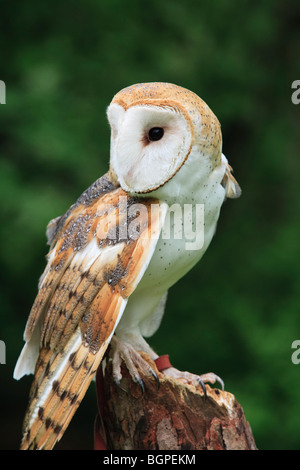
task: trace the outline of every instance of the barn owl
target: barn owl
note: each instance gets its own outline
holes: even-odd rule
[[[150,374],[156,375],[149,365],[137,352],[144,351],[154,359],[158,357],[144,338],[151,337],[159,327],[164,311],[168,290],[198,262],[205,252],[215,232],[221,206],[226,198],[237,198],[241,192],[226,158],[222,153],[222,139],[219,121],[204,101],[191,91],[170,83],[143,83],[127,87],[115,95],[107,110],[111,133],[110,165],[106,174],[94,182],[78,199],[64,215],[51,221],[47,228],[49,251],[45,270],[40,279],[38,292],[27,322],[24,335],[25,344],[15,367],[14,376],[17,380],[26,374],[34,374],[23,430],[22,449],[52,449],[63,434],[82,399],[109,345],[114,378],[118,384],[121,379],[120,365],[122,357],[134,381],[140,382],[139,368]],[[203,208],[202,236],[196,244],[191,243],[191,234],[197,242],[197,206]],[[211,373],[199,377],[199,382],[208,381],[214,382],[218,377]],[[181,373],[171,366],[163,372],[176,378]]]

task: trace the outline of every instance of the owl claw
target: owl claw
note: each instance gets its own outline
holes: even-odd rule
[[[156,381],[157,385],[157,391],[158,391],[160,387],[160,383],[159,379],[157,375],[154,371],[153,368],[151,372],[153,376]]]
[[[114,380],[114,381],[118,388],[119,388],[127,394],[128,394],[128,391],[124,388],[121,386],[121,384],[120,380],[116,380],[118,379]]]
[[[224,390],[224,383],[222,379],[214,373],[210,372],[210,373],[203,374],[199,376],[188,372],[183,372],[173,367],[164,370],[163,373],[168,376],[172,377],[172,378],[181,380],[185,383],[189,383],[195,385],[200,385],[203,391],[204,397],[205,398],[207,397],[207,393],[205,385],[206,382],[213,384],[217,382],[221,385],[223,392]]]
[[[203,374],[198,378],[203,382],[208,382],[212,384],[216,383],[217,381],[221,386],[223,392],[224,390],[224,382],[219,376],[212,372],[204,374]]]
[[[205,384],[204,383],[200,377],[198,377],[198,382],[201,387],[203,391],[204,396],[204,400],[205,400],[207,396]]]
[[[135,377],[136,381],[140,387],[143,394],[144,394],[145,390],[143,382],[140,377]]]
[[[142,380],[138,371],[138,368],[142,370],[145,375],[152,375],[156,381],[159,387],[159,380],[157,375],[151,367],[131,345],[122,341],[114,335],[110,343],[111,347],[109,354],[112,360],[112,370],[113,378],[117,386],[128,393],[128,391],[124,390],[121,386],[122,375],[121,370],[121,365],[123,360],[128,370],[133,381],[138,384],[143,394],[145,392],[145,388]]]

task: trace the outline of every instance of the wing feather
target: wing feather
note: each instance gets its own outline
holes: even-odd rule
[[[225,189],[225,191],[226,197],[234,199],[240,197],[242,191],[238,183],[234,177],[232,173],[233,171],[232,167],[227,162],[226,166],[226,170],[222,181],[222,184]]]
[[[40,333],[39,355],[36,362],[34,379],[31,387],[29,404],[24,423],[22,449],[51,449],[61,437],[80,403],[101,361],[112,336],[126,306],[128,298],[133,292],[145,271],[154,251],[168,206],[153,199],[143,199],[142,203],[145,210],[139,214],[139,227],[138,236],[130,237],[127,232],[124,238],[124,223],[126,227],[132,220],[128,210],[136,201],[121,189],[110,184],[107,177],[103,177],[104,191],[98,179],[98,184],[84,193],[65,215],[57,219],[52,223],[49,237],[52,244],[46,268],[40,282],[39,290],[26,326],[25,337],[28,344]],[[25,361],[27,352],[25,350],[20,361]],[[124,212],[124,201],[127,208]],[[23,370],[20,364],[18,370]]]

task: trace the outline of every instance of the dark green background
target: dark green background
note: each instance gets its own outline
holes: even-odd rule
[[[201,373],[212,370],[224,379],[227,390],[235,394],[245,411],[260,449],[300,449],[300,367],[291,362],[291,343],[300,337],[300,267],[299,260],[300,210],[299,120],[300,108],[291,102],[292,82],[300,78],[299,61],[300,42],[299,37],[300,9],[297,1],[153,0],[149,3],[134,0],[38,1],[0,2],[1,60],[0,77],[7,85],[7,104],[0,107],[0,137],[1,219],[0,248],[1,304],[0,339],[5,341],[7,349],[7,365],[0,365],[1,390],[0,405],[1,409],[0,444],[2,449],[18,449],[21,433],[21,426],[31,378],[27,377],[16,383],[12,378],[13,368],[23,344],[22,337],[25,322],[37,291],[37,281],[44,268],[46,251],[45,227],[49,220],[65,212],[83,190],[107,170],[109,158],[109,130],[105,113],[112,96],[122,88],[136,82],[169,81],[193,90],[206,101],[222,123],[224,149],[243,191],[241,199],[227,201],[223,208],[216,236],[203,260],[170,291],[166,314],[159,332],[152,338],[151,344],[160,354],[169,353],[173,364],[180,369]],[[96,400],[92,386],[58,448],[91,449]]]

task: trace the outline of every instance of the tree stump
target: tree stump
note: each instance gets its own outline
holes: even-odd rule
[[[112,378],[110,361],[106,366],[104,381],[101,374],[97,374],[97,385],[99,405],[101,416],[97,421],[97,429],[104,438],[106,449],[113,450],[257,450],[249,423],[246,420],[242,407],[231,393],[206,385],[207,395],[205,399],[201,386],[195,386],[167,377],[158,371],[155,364],[148,355],[141,353],[157,374],[160,382],[159,386],[153,377],[145,376],[140,372],[144,385],[144,393],[139,385],[133,382],[124,364],[122,366],[123,378],[121,382],[122,389],[115,384]]]

